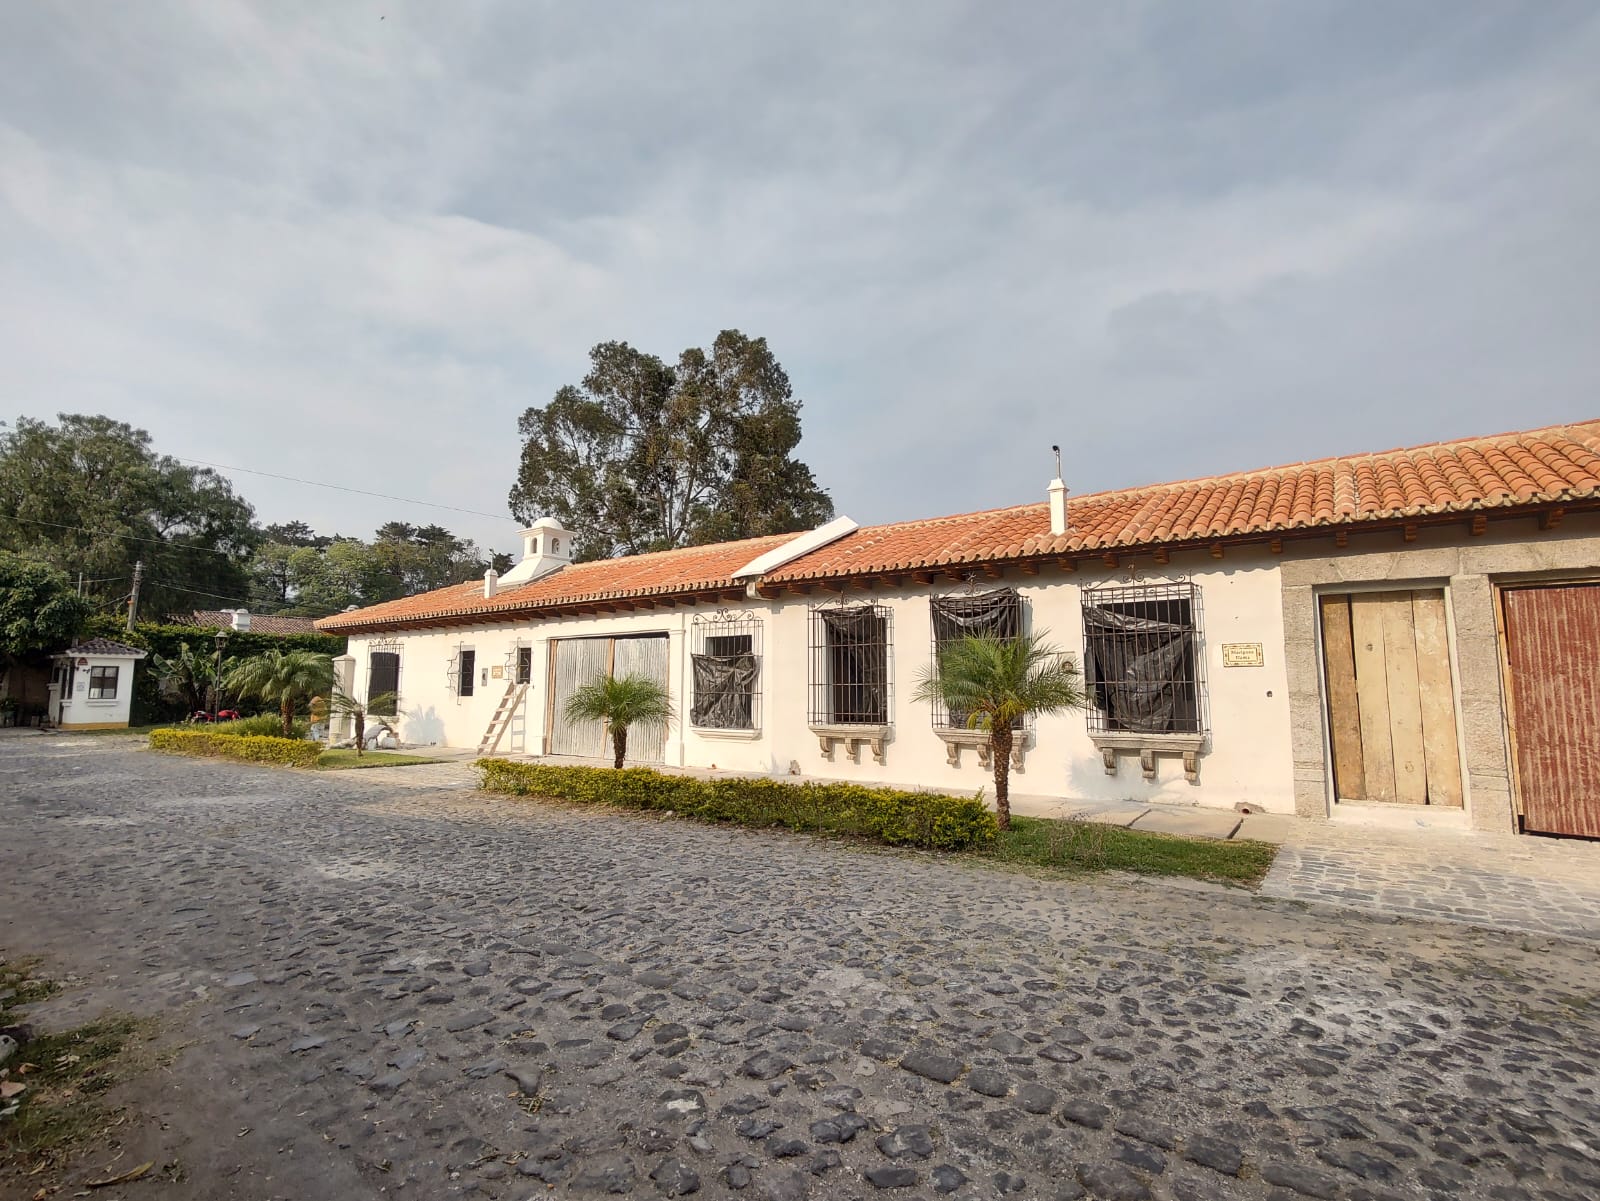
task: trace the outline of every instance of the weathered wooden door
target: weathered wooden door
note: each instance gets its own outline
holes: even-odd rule
[[[1502,592],[1511,699],[1511,724],[1525,828],[1531,831],[1600,837],[1600,583],[1508,589]]]
[[[1461,806],[1463,801],[1455,701],[1442,589],[1328,595],[1320,598],[1326,688],[1336,796],[1339,800]]]

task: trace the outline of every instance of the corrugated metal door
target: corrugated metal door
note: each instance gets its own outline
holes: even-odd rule
[[[610,658],[611,640],[607,638],[560,639],[555,643],[550,722],[550,750],[552,754],[597,757],[605,753],[605,733],[603,723],[597,721],[574,724],[567,721],[565,711],[567,703],[579,687],[608,672]]]
[[[1503,595],[1512,710],[1512,729],[1525,829],[1539,832],[1600,837],[1600,584],[1579,584],[1507,589]]]
[[[620,677],[639,675],[653,680],[664,687],[668,685],[668,640],[666,635],[635,636],[615,639],[613,657],[613,676]],[[627,758],[629,763],[656,764],[664,762],[667,730],[663,722],[629,728],[627,744]]]

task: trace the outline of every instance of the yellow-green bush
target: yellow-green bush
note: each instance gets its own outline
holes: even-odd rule
[[[213,757],[284,766],[314,767],[324,747],[320,743],[264,736],[218,733],[208,730],[158,729],[150,733],[149,745],[152,750],[202,757]]]
[[[791,783],[779,780],[735,778],[704,779],[659,773],[645,768],[613,769],[511,762],[503,759],[478,760],[484,790],[679,813],[697,818],[758,827],[779,826],[797,830],[864,837],[890,844],[945,850],[966,850],[990,845],[998,835],[994,816],[978,799],[835,783]]]

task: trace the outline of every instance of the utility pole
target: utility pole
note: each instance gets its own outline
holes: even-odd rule
[[[134,629],[134,625],[138,602],[143,569],[142,561],[136,561],[133,574],[131,594],[129,600],[126,630],[131,633]]]

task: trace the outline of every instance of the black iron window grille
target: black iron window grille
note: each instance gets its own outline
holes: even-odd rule
[[[375,716],[397,716],[401,657],[396,643],[373,644],[368,653],[367,706],[368,713]]]
[[[1015,589],[1003,588],[986,591],[968,590],[960,593],[930,598],[932,659],[935,664],[940,663],[945,648],[969,636],[992,636],[1007,640],[1019,637],[1026,631],[1027,604]],[[970,722],[970,713],[936,704],[932,707],[931,720],[935,729],[968,729]],[[1021,729],[1025,724],[1025,719],[1019,718],[1012,728]]]
[[[453,695],[460,697],[472,696],[475,690],[476,676],[475,649],[458,645],[456,652],[447,663],[447,690]]]
[[[1088,725],[1091,732],[1117,732],[1205,734],[1208,720],[1206,687],[1203,669],[1201,596],[1194,583],[1088,589],[1082,594],[1085,637],[1084,673],[1089,702]]]
[[[713,729],[756,730],[761,728],[761,680],[763,623],[751,612],[722,609],[710,614],[696,614],[691,627],[691,661],[693,677],[693,702],[689,713],[692,726]]]
[[[514,684],[527,684],[531,682],[533,650],[531,645],[516,642],[506,654],[504,667],[507,679]]]
[[[104,700],[115,699],[118,689],[119,666],[111,665],[90,667],[89,674],[87,700]]]
[[[814,725],[886,725],[890,722],[893,696],[891,626],[889,609],[876,604],[848,605],[842,603],[813,607],[809,614],[808,721]]]

